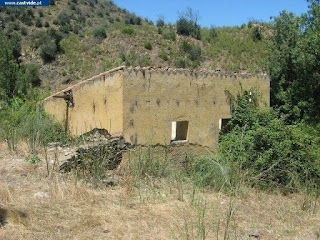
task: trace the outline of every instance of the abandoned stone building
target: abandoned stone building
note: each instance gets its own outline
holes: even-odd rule
[[[231,116],[230,106],[227,97],[226,90],[235,95],[242,90],[255,88],[261,93],[261,103],[268,106],[270,102],[270,82],[268,76],[261,74],[239,74],[235,73],[229,74],[217,72],[193,71],[184,69],[154,68],[135,68],[119,67],[81,82],[51,96],[41,102],[46,112],[53,116],[55,120],[61,123],[71,135],[78,136],[95,128],[107,130],[111,134],[121,134],[125,140],[134,144],[148,145],[159,144],[167,145],[178,141],[201,145],[213,149],[217,148],[219,132],[223,126]]]

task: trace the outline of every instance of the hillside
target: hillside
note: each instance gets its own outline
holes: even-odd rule
[[[189,36],[177,35],[177,26],[158,21],[157,25],[147,19],[144,19],[116,6],[112,1],[94,0],[89,1],[79,0],[62,0],[60,1],[51,1],[51,7],[24,8],[10,7],[0,8],[0,24],[12,42],[21,43],[21,55],[18,60],[27,67],[39,68],[39,78],[43,87],[50,86],[52,91],[60,89],[88,77],[121,65],[144,66],[167,66],[179,68],[202,68],[212,70],[239,72],[261,72],[264,68],[263,64],[266,58],[268,36],[270,32],[269,27],[265,24],[256,25],[251,23],[239,27],[201,28],[198,40]],[[257,28],[262,35],[262,39],[253,37]]]

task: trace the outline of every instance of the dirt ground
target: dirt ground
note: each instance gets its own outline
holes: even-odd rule
[[[2,216],[2,225],[0,229],[0,239],[9,240],[50,239],[54,240],[79,239],[320,239],[320,220],[319,203],[313,200],[307,201],[305,196],[293,195],[269,194],[251,189],[243,189],[238,196],[228,196],[224,194],[211,191],[194,191],[187,183],[179,187],[175,187],[167,181],[150,181],[151,184],[136,186],[130,183],[130,177],[124,177],[120,185],[111,187],[103,186],[96,188],[75,179],[72,174],[67,175],[51,170],[48,177],[45,163],[31,164],[24,161],[26,153],[22,152],[13,154],[7,150],[4,144],[0,144],[0,226]],[[310,203],[310,207],[306,209],[306,203]]]

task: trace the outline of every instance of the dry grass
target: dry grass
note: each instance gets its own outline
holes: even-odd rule
[[[304,198],[299,195],[284,196],[280,194],[269,194],[249,189],[243,189],[238,197],[232,197],[219,193],[208,191],[194,192],[192,187],[184,184],[184,201],[178,201],[178,189],[165,180],[151,181],[137,187],[131,182],[130,177],[125,177],[122,186],[93,188],[81,182],[75,183],[73,175],[64,175],[54,172],[47,178],[45,163],[33,165],[20,160],[17,156],[13,158],[3,145],[0,145],[0,207],[28,214],[25,222],[14,221],[13,217],[9,216],[8,223],[0,229],[0,239],[16,240],[21,239],[55,239],[188,239],[241,239],[248,239],[249,232],[258,232],[262,239],[317,239],[320,229],[320,213],[302,210]],[[47,193],[45,197],[34,197],[37,192]],[[229,219],[229,227],[225,227]]]

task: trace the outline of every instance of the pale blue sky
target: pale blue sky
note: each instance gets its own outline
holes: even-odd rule
[[[251,19],[269,21],[271,16],[277,16],[283,10],[291,11],[297,14],[306,13],[308,9],[308,4],[306,0],[223,0],[175,0],[164,0],[160,1],[144,0],[113,0],[117,5],[130,11],[135,13],[139,16],[146,17],[155,22],[160,15],[164,16],[166,22],[174,23],[177,19],[178,13],[184,10],[188,7],[198,11],[200,16],[199,22],[201,26],[206,27],[204,26],[210,27],[211,25],[218,26],[231,26],[240,25],[247,22]]]

